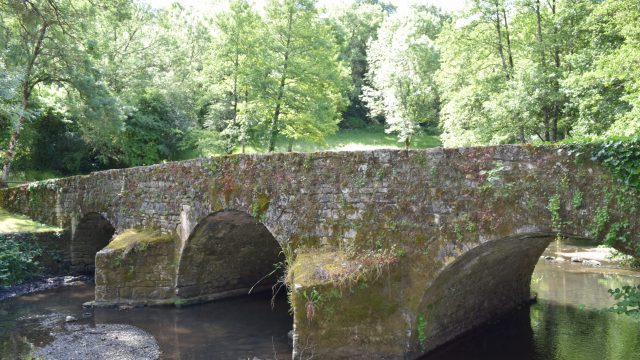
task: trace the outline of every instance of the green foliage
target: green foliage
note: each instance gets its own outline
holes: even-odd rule
[[[316,312],[319,308],[324,300],[320,292],[314,287],[310,290],[307,290],[302,293],[303,296],[306,301],[306,316],[308,321],[311,322],[315,316]]]
[[[474,223],[469,220],[467,220],[465,228],[468,232],[473,233],[477,231],[477,227],[475,223]]]
[[[363,88],[370,85],[370,81],[366,76],[369,67],[368,44],[376,39],[378,31],[386,15],[384,4],[377,1],[355,1],[349,6],[338,9],[337,14],[328,18],[339,48],[339,60],[350,67],[352,88],[348,91],[349,103],[345,111],[340,127],[344,129],[361,129],[375,121],[370,118],[362,98]]]
[[[575,190],[572,197],[572,206],[574,210],[575,210],[579,209],[582,205],[583,201],[583,193],[579,190]]]
[[[608,168],[626,185],[634,188],[640,191],[640,135],[636,135],[634,138],[628,138],[616,139],[597,143],[593,145],[592,159],[601,162]]]
[[[594,135],[632,135],[640,129],[638,69],[629,59],[637,58],[640,51],[637,39],[640,22],[640,13],[635,0],[598,1],[584,0],[572,1],[564,0],[548,1],[478,0],[471,3],[467,10],[458,14],[459,20],[445,27],[437,41],[441,54],[441,68],[436,76],[442,102],[441,123],[444,131],[443,140],[446,146],[456,146],[518,142],[529,142],[533,140],[556,141],[566,137]]]
[[[556,194],[550,198],[548,203],[547,208],[551,214],[551,219],[552,227],[557,230],[561,228],[562,222],[560,214],[561,202],[560,195]]]
[[[629,220],[623,220],[623,221],[612,223],[604,239],[604,244],[609,246],[613,246],[616,242],[620,242],[624,244],[629,244],[631,240],[630,225]]]
[[[607,207],[602,207],[597,209],[590,231],[591,235],[596,238],[603,232],[609,220],[609,212]]]
[[[384,20],[378,32],[378,38],[369,44],[368,53],[369,70],[366,75],[370,85],[363,86],[363,99],[369,109],[371,118],[384,118],[387,125],[387,133],[397,133],[398,140],[408,148],[420,124],[435,126],[438,122],[439,100],[434,77],[435,72],[440,68],[439,55],[434,42],[441,30],[446,17],[438,8],[425,6],[415,6],[407,13],[396,13]]]
[[[636,286],[630,286],[628,285],[621,288],[611,289],[608,290],[609,294],[616,300],[616,304],[610,310],[620,314],[624,314],[636,317],[640,317],[640,285]]]
[[[25,241],[20,239],[16,239],[9,235],[4,234],[0,234],[0,288],[11,286],[32,278],[40,273],[42,269],[36,258],[42,254],[42,249],[35,243],[31,241]]]
[[[426,318],[424,314],[419,314],[417,320],[417,327],[418,341],[421,348],[423,351],[425,348],[426,343],[427,339],[427,335],[426,332],[427,322]]]
[[[489,170],[483,170],[479,173],[484,179],[483,183],[479,187],[480,192],[485,192],[493,188],[502,180],[501,174],[505,168],[503,164],[498,162],[495,167]]]
[[[617,262],[623,267],[635,269],[640,269],[640,259],[631,256],[623,253],[616,250],[610,250],[610,253],[607,257],[608,261]]]

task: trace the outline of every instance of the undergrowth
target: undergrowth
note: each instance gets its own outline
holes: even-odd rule
[[[42,272],[41,266],[35,259],[42,254],[42,248],[33,242],[18,240],[11,236],[0,234],[0,288],[8,287],[30,279]]]

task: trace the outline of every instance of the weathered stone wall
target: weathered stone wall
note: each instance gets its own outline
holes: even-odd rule
[[[175,248],[165,250],[169,259],[173,250],[179,270],[190,245],[189,238],[197,224],[209,215],[224,209],[248,213],[263,223],[279,243],[296,251],[288,274],[294,311],[296,353],[311,352],[324,358],[401,358],[426,351],[526,299],[531,265],[548,240],[559,234],[611,240],[628,253],[638,251],[638,193],[621,188],[611,174],[598,164],[553,147],[501,146],[479,148],[299,154],[239,155],[96,173],[0,191],[0,206],[50,224],[73,228],[87,212],[101,213],[119,233],[131,228],[148,228],[163,231],[177,238]],[[474,274],[473,281],[463,281],[454,275],[458,272]],[[468,292],[470,301],[458,300]],[[105,279],[106,288],[116,285]]]
[[[185,302],[200,302],[218,298],[240,294],[246,294],[250,291],[272,286],[275,281],[269,274],[274,272],[274,265],[280,261],[280,246],[267,229],[254,218],[245,213],[234,211],[222,211],[208,216],[199,223],[188,240],[188,245],[182,253],[176,281],[176,295]]]

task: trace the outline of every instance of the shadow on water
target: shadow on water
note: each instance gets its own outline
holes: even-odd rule
[[[125,323],[140,327],[155,336],[163,352],[163,359],[210,359],[213,354],[220,359],[250,359],[254,357],[265,358],[274,358],[275,353],[279,359],[291,359],[291,351],[287,339],[287,333],[291,329],[292,319],[289,314],[286,296],[277,296],[273,310],[270,303],[271,294],[267,292],[250,296],[234,298],[207,304],[190,306],[183,308],[147,308],[122,311],[110,309],[95,309],[94,318],[96,323]]]
[[[49,333],[62,330],[66,315],[77,317],[82,324],[115,323],[134,325],[151,333],[157,340],[163,354],[162,359],[239,359],[264,358],[291,359],[291,350],[286,337],[292,323],[286,296],[277,296],[273,310],[270,303],[271,293],[263,293],[182,308],[164,307],[123,310],[111,309],[95,309],[91,317],[82,309],[81,304],[93,298],[93,285],[58,289],[12,299],[0,303],[0,360],[18,359],[30,353],[34,346],[41,346],[53,340]]]

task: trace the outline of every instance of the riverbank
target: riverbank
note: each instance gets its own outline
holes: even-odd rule
[[[3,289],[0,289],[0,302],[10,298],[31,294],[43,291],[50,290],[62,287],[93,284],[93,276],[78,275],[80,276],[58,276],[42,278],[29,281]]]
[[[155,360],[160,358],[160,351],[157,341],[152,335],[141,329],[134,326],[121,324],[98,324],[94,326],[73,324],[67,324],[62,332],[55,333],[53,342],[35,351],[35,355],[46,360],[83,360],[87,359],[100,360]]]

